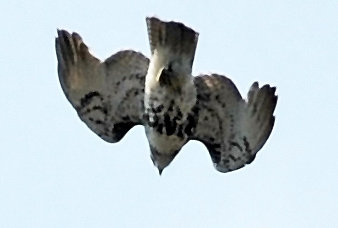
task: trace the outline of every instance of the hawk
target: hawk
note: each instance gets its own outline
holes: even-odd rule
[[[105,141],[112,143],[119,142],[134,125],[143,125],[149,143],[152,161],[158,169],[160,174],[172,161],[186,143],[190,140],[197,140],[203,143],[208,150],[215,168],[222,173],[236,170],[253,161],[257,153],[263,146],[269,137],[273,128],[275,119],[273,114],[277,103],[276,88],[267,84],[260,87],[258,83],[254,82],[248,92],[247,99],[243,99],[233,82],[225,76],[216,74],[192,76],[192,69],[199,33],[181,23],[172,21],[163,21],[154,17],[146,18],[150,43],[151,55],[150,60],[141,53],[131,50],[124,50],[116,53],[102,62],[93,56],[86,45],[77,33],[71,34],[64,30],[58,30],[58,36],[55,41],[60,84],[67,98],[77,112],[81,120],[86,123],[89,128]]]

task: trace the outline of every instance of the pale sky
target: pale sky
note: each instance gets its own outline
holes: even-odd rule
[[[338,114],[338,96],[336,90],[338,82],[338,1],[182,1],[141,0],[137,1],[81,1],[77,0],[44,1],[40,0],[22,1],[13,0],[2,4],[0,8],[0,126],[0,227],[96,228],[121,227],[216,227],[285,228],[338,227]],[[247,94],[250,85],[255,81],[276,86],[279,99],[275,113],[276,123],[271,136],[252,164],[231,173],[219,173],[214,169],[207,150],[202,143],[194,141],[186,145],[170,166],[166,168],[161,177],[152,163],[143,127],[135,127],[118,144],[108,144],[95,135],[80,119],[62,92],[58,79],[54,42],[57,28],[78,32],[96,56],[103,59],[122,49],[131,48],[142,52],[149,57],[150,52],[146,28],[145,17],[155,15],[164,20],[174,20],[183,22],[200,33],[193,71],[194,74],[215,72],[227,75],[234,81],[243,96]]]

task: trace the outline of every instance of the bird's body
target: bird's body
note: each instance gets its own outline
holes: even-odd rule
[[[186,132],[188,116],[191,112],[196,103],[196,90],[191,73],[192,69],[192,59],[194,58],[198,35],[195,31],[178,23],[166,23],[154,18],[147,18],[148,32],[152,54],[145,82],[145,99],[144,99],[146,122],[145,128],[151,151],[151,157],[155,166],[157,166],[160,172],[169,164],[188,140],[188,136]]]
[[[60,82],[66,96],[77,112],[79,116],[87,125],[90,129],[107,142],[118,142],[134,126],[140,124],[144,126],[149,144],[153,162],[160,172],[169,165],[184,145],[190,140],[197,140],[202,142],[207,148],[216,169],[221,172],[229,172],[240,168],[253,161],[257,153],[264,145],[271,133],[275,119],[273,114],[277,101],[274,88],[267,85],[260,87],[257,82],[253,83],[249,91],[247,100],[243,99],[233,82],[225,76],[214,74],[193,77],[191,73],[198,39],[198,33],[179,22],[165,22],[152,17],[147,19],[148,31],[152,56],[150,60],[140,53],[131,50],[121,51],[102,62],[90,54],[87,47],[77,33],[70,34],[63,30],[59,31],[56,40],[56,49]]]
[[[188,137],[186,133],[187,121],[188,116],[196,102],[196,96],[192,96],[196,93],[194,85],[189,87],[186,85],[182,92],[178,92],[170,87],[161,86],[157,85],[150,89],[149,93],[145,92],[145,113],[146,121],[145,128],[151,151],[151,156],[155,165],[161,170],[168,165],[187,141]]]

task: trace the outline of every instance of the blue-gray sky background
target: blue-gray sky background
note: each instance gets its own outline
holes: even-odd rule
[[[251,227],[255,228],[270,227],[278,228],[291,227],[338,227],[338,150],[337,146],[338,124],[338,96],[336,90],[338,83],[338,1],[175,1],[82,1],[76,0],[44,1],[40,0],[20,1],[12,0],[0,5],[0,92],[0,223],[0,227],[86,227]],[[108,144],[101,140],[82,123],[64,95],[58,82],[54,44],[57,28],[78,32],[96,56],[103,59],[122,49],[133,48],[149,56],[150,52],[146,28],[145,17],[155,15],[165,20],[174,20],[183,22],[200,33],[193,71],[194,74],[213,72],[225,74],[234,81],[244,97],[253,81],[276,85],[279,101],[276,110],[276,124],[271,136],[252,164],[234,172],[223,174],[216,171],[213,167],[207,150],[201,142],[191,142],[187,145],[160,177],[149,156],[149,148],[141,125],[132,129],[119,144]]]

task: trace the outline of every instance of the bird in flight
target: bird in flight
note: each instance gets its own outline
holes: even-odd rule
[[[197,140],[203,143],[208,150],[215,168],[219,171],[224,173],[236,170],[253,161],[257,153],[263,146],[269,137],[273,128],[275,119],[273,114],[277,103],[276,88],[267,84],[260,87],[258,83],[254,82],[248,92],[247,98],[243,99],[233,82],[226,76],[215,74],[192,76],[192,69],[199,33],[179,22],[163,21],[154,17],[146,17],[151,53],[150,60],[141,53],[131,50],[124,50],[116,53],[102,62],[91,54],[79,34],[75,32],[71,34],[64,30],[58,30],[58,35],[55,42],[58,65],[58,73],[61,86],[67,98],[77,112],[81,120],[86,123],[89,128],[105,141],[112,143],[119,142],[134,125],[143,125],[149,143],[152,161],[158,169],[160,174],[172,161],[186,143],[190,140]]]

